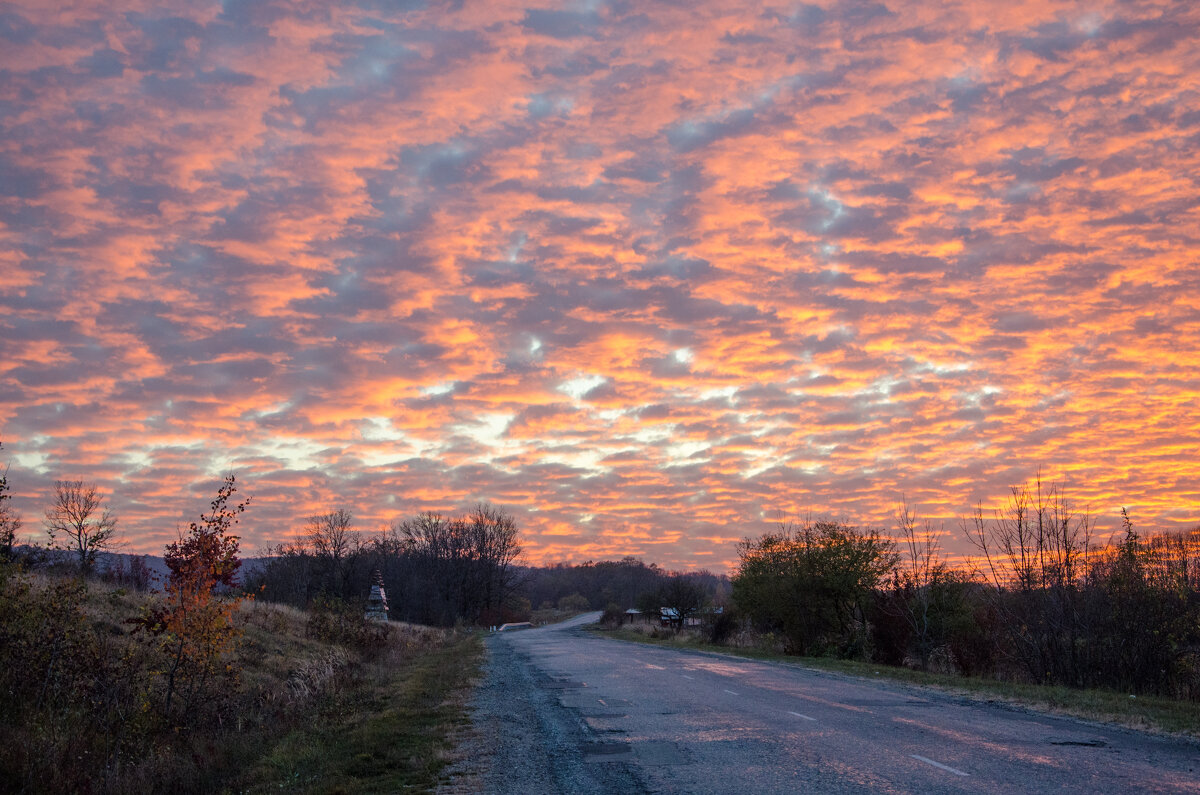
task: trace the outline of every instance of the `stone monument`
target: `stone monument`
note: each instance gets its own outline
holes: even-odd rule
[[[375,570],[372,577],[373,581],[369,596],[365,614],[366,619],[387,622],[388,618],[388,607],[381,574],[379,570]]]

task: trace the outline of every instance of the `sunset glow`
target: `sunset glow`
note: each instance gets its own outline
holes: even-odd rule
[[[157,553],[208,501],[230,469],[253,502],[242,523],[246,550],[260,549],[300,532],[305,515],[346,506],[365,531],[424,510],[454,512],[487,499],[517,516],[530,563],[635,555],[671,568],[727,568],[737,539],[805,514],[889,527],[900,497],[957,536],[959,517],[1041,473],[1113,530],[1121,505],[1146,529],[1200,525],[1200,5],[1186,2],[576,3],[539,7],[503,2],[17,2],[0,11],[0,451],[29,538],[42,541],[40,519],[56,478],[93,480],[110,498],[129,551]]]

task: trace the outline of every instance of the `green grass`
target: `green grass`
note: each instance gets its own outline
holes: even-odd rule
[[[252,792],[360,793],[364,792],[431,791],[438,785],[443,768],[452,760],[455,736],[468,722],[464,700],[482,662],[483,646],[478,634],[455,635],[438,647],[401,660],[384,660],[324,699],[318,715],[308,726],[291,731],[246,774],[237,790]]]
[[[689,633],[656,638],[628,628],[611,629],[595,628],[597,632],[616,639],[788,664],[867,679],[896,681],[922,687],[929,687],[981,702],[997,702],[1154,732],[1178,734],[1200,737],[1200,704],[1153,696],[1138,696],[1106,690],[1092,690],[1004,681],[986,678],[934,673],[859,661],[830,658],[797,657],[753,648],[734,648],[710,644]]]

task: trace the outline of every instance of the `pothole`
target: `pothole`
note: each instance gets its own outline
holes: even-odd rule
[[[1057,746],[1071,746],[1094,747],[1106,747],[1107,743],[1102,740],[1094,739],[1092,740],[1051,740],[1049,744]]]
[[[620,758],[632,756],[632,747],[629,743],[619,742],[593,742],[583,746],[584,761],[615,761]]]
[[[544,688],[552,690],[577,689],[587,687],[583,682],[563,681],[552,681],[544,683]]]

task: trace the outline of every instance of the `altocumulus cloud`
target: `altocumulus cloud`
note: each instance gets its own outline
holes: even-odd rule
[[[734,539],[806,512],[884,524],[901,493],[928,515],[948,521],[1040,471],[1104,517],[1129,504],[1142,527],[1196,522],[1200,417],[1200,290],[1196,214],[1200,8],[1180,2],[1096,5],[886,2],[763,7],[753,3],[526,5],[502,2],[314,4],[79,2],[66,14],[34,0],[17,0],[0,15],[0,430],[22,512],[38,516],[55,477],[95,479],[111,496],[133,550],[156,552],[232,468],[257,500],[244,525],[248,547],[284,540],[306,514],[344,504],[367,530],[421,509],[451,511],[487,498],[517,513],[533,560],[639,555],[675,567],[727,565]]]

